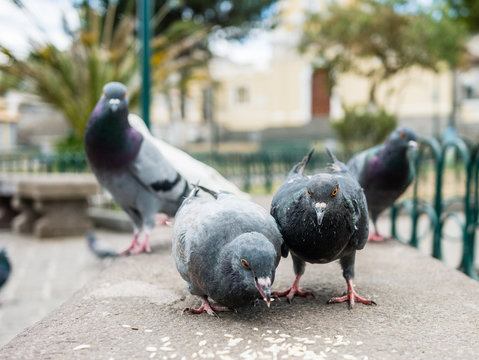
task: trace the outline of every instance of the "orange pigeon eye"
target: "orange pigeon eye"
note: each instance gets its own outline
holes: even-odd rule
[[[401,132],[400,135],[401,138],[405,138],[406,137],[406,133],[405,132]]]
[[[241,259],[241,262],[242,266],[249,270],[250,269],[251,269],[250,265],[249,264],[245,259]]]
[[[107,94],[105,93],[103,93],[103,95],[106,99],[107,98]]]
[[[308,188],[307,191],[306,191],[308,196],[311,197],[311,194]]]
[[[332,191],[331,196],[336,196],[338,192],[338,188],[337,187]]]
[[[123,99],[125,99],[126,95],[126,93],[125,93],[120,97]]]

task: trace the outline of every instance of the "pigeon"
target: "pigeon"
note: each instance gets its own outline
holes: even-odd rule
[[[110,192],[117,203],[128,215],[133,225],[134,231],[133,238],[129,246],[119,254],[129,253],[136,254],[144,251],[151,252],[149,241],[150,234],[155,225],[155,215],[160,212],[173,217],[184,199],[190,191],[190,185],[162,154],[152,142],[150,138],[145,136],[130,125],[128,118],[129,113],[127,91],[126,87],[118,82],[110,82],[104,86],[103,92],[90,117],[87,124],[84,141],[86,156],[91,169],[96,176],[100,184]],[[139,234],[143,228],[145,234],[143,243],[138,242]]]
[[[332,161],[331,168],[331,173],[319,173],[312,176],[302,175],[313,153],[313,148],[300,162],[294,166],[274,196],[271,205],[271,214],[275,219],[284,240],[285,248],[283,252],[291,252],[294,267],[295,279],[290,288],[282,292],[275,292],[275,296],[286,296],[290,303],[296,294],[302,296],[312,295],[311,291],[306,291],[299,287],[299,281],[305,270],[305,262],[314,263],[327,263],[339,259],[347,285],[348,292],[343,296],[331,298],[328,302],[335,303],[348,301],[351,309],[355,302],[367,304],[375,304],[371,300],[362,298],[355,292],[352,281],[354,275],[355,253],[364,247],[367,241],[368,233],[368,215],[365,196],[357,181],[344,164],[340,161],[326,148],[328,154]]]
[[[349,161],[347,165],[352,174],[355,176],[365,192],[369,212],[374,228],[374,233],[369,235],[369,241],[383,241],[385,237],[379,234],[376,224],[379,214],[384,210],[392,205],[396,200],[406,189],[412,181],[414,176],[414,170],[408,158],[408,149],[414,150],[417,148],[416,135],[412,130],[404,127],[398,127],[389,137],[386,143],[367,149],[353,156]]]
[[[3,249],[0,249],[0,289],[2,288],[7,281],[10,275],[11,271],[11,265],[5,248],[1,248]],[[1,301],[0,304],[1,306]]]
[[[181,276],[185,280],[187,289],[191,294],[201,297],[203,303],[198,309],[188,308],[183,310],[197,315],[205,311],[210,315],[214,315],[218,312],[241,308],[261,296],[269,308],[271,299],[271,286],[274,282],[275,270],[280,260],[283,241],[274,219],[259,205],[227,192],[216,192],[202,188],[214,196],[202,197],[198,196],[199,187],[195,186],[178,211],[173,229],[172,243],[173,253],[177,269]],[[210,304],[209,298],[219,305]]]

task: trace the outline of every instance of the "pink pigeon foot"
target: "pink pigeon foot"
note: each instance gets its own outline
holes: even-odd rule
[[[202,298],[202,302],[201,306],[197,309],[191,308],[185,308],[182,313],[187,312],[194,314],[200,314],[204,312],[212,316],[218,316],[216,312],[227,312],[234,311],[228,307],[212,305],[208,300],[207,296],[203,296]]]
[[[363,303],[369,305],[375,305],[377,304],[373,301],[369,299],[365,299],[359,296],[355,291],[353,287],[352,280],[347,280],[347,284],[348,288],[347,294],[344,295],[340,297],[335,297],[331,298],[328,302],[328,304],[345,302],[348,301],[349,303],[349,309],[352,309],[355,303],[356,302]]]
[[[370,233],[368,237],[368,241],[382,242],[383,241],[389,238],[379,234],[380,233],[376,232],[374,233]]]
[[[138,239],[138,233],[134,233],[132,241],[129,246],[120,252],[119,255],[124,255],[130,253],[130,251],[138,246],[139,246]]]
[[[144,241],[142,243],[130,250],[130,254],[134,255],[137,254],[138,254],[144,251],[148,253],[151,253],[151,249],[149,243],[149,235],[147,234],[146,233]]]
[[[299,283],[301,275],[296,275],[295,279],[293,283],[290,288],[284,291],[275,291],[274,294],[276,297],[286,296],[289,303],[291,303],[295,295],[305,297],[309,295],[314,296],[312,292],[310,291],[306,291],[299,287]]]

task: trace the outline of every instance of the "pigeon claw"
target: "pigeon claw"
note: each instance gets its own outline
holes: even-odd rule
[[[138,239],[138,234],[134,234],[131,242],[130,245],[119,253],[120,256],[125,255],[129,255],[133,249],[134,249],[139,246]]]
[[[305,297],[310,295],[314,297],[314,294],[310,291],[303,290],[300,286],[299,288],[299,283],[301,275],[297,274],[294,281],[290,288],[284,291],[276,291],[272,294],[277,297],[286,296],[287,299],[289,303],[291,303],[295,295]]]
[[[352,282],[351,280],[347,280],[348,288],[348,292],[344,295],[340,297],[334,297],[327,301],[328,304],[339,303],[348,301],[348,308],[351,310],[356,302],[361,303],[368,305],[377,305],[374,301],[360,297],[356,292],[353,287]]]
[[[210,303],[205,295],[203,298],[202,296],[202,302],[201,306],[197,309],[191,308],[186,308],[181,312],[183,313],[188,312],[192,314],[200,314],[204,312],[211,316],[216,316],[214,317],[220,318],[220,316],[216,313],[219,312],[230,312],[235,310],[227,307],[214,305],[210,304]]]
[[[129,254],[134,255],[138,254],[142,252],[151,253],[152,251],[150,247],[149,243],[146,239],[143,243],[138,246],[135,247],[129,251]]]
[[[291,303],[295,295],[297,295],[302,297],[313,296],[314,298],[314,294],[310,291],[303,290],[302,288],[293,286],[288,289],[284,291],[278,291],[274,292],[274,295],[278,297],[286,296],[288,303]]]

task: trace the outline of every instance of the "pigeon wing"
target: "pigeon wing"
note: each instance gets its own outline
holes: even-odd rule
[[[129,114],[128,120],[131,126],[136,130],[141,133],[144,138],[148,138],[158,149],[161,153],[188,182],[193,184],[198,182],[202,185],[215,191],[227,191],[238,195],[246,199],[250,199],[249,195],[241,191],[232,183],[225,178],[213,168],[195,159],[181,150],[152,135],[141,118],[137,115],[133,114]]]
[[[359,184],[354,184],[354,187],[349,185],[345,186],[348,188],[347,195],[344,199],[345,204],[348,214],[348,219],[351,225],[352,234],[351,237],[351,242],[355,249],[359,250],[363,248],[366,244],[369,232],[369,221],[366,198],[363,191],[359,186]],[[355,179],[350,179],[355,182]]]
[[[130,173],[137,179],[140,184],[162,199],[168,201],[178,201],[181,197],[186,195],[186,193],[189,189],[187,182],[182,177],[174,168],[163,156],[160,151],[156,148],[149,138],[144,137],[138,154],[136,158],[129,167]]]

